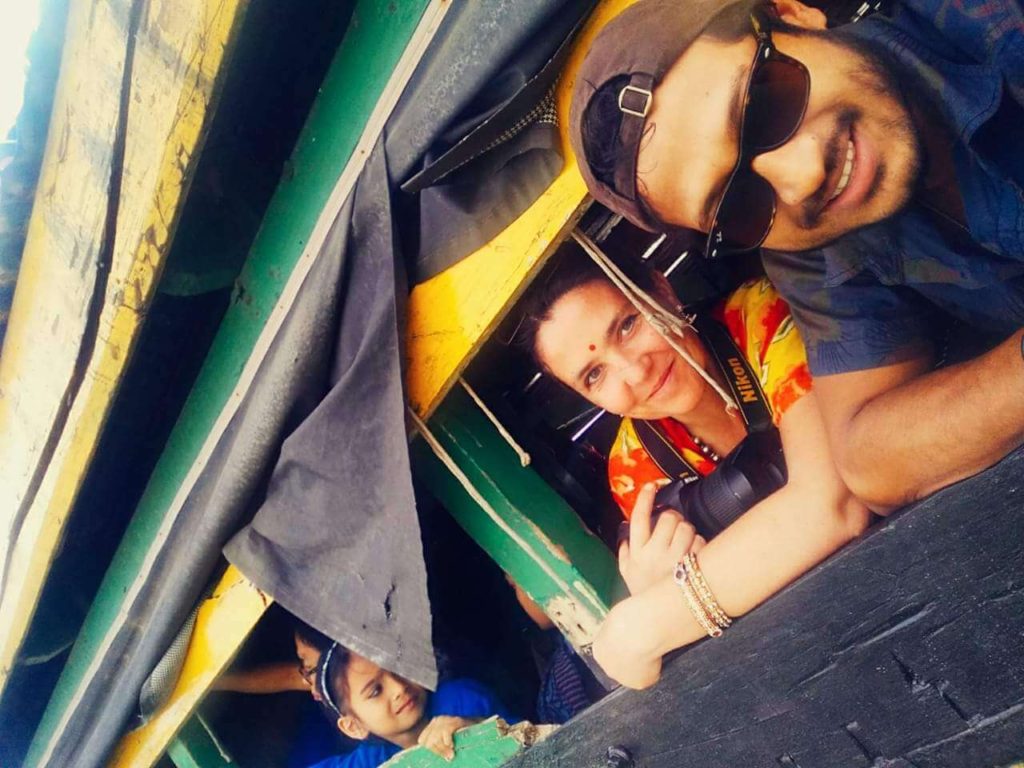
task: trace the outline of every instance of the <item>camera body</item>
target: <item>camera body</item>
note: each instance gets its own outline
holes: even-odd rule
[[[755,504],[786,484],[788,476],[778,430],[770,429],[749,434],[733,451],[724,458],[710,475],[696,481],[677,480],[660,489],[656,495],[655,510],[674,509],[682,513],[701,535],[709,539],[721,532]]]

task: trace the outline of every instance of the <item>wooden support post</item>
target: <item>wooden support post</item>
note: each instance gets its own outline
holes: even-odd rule
[[[430,421],[430,430],[493,511],[493,515],[472,498],[454,474],[440,462],[422,436],[412,444],[414,470],[461,525],[512,579],[546,612],[576,649],[586,648],[611,604],[625,594],[612,553],[582,523],[573,510],[532,469],[522,467],[513,451],[463,390],[453,390]]]
[[[206,722],[199,714],[189,720],[168,748],[168,756],[177,768],[238,768],[236,764],[219,743]]]
[[[156,763],[165,750],[169,749],[182,724],[192,722],[199,703],[219,675],[227,668],[251,630],[270,604],[270,598],[258,590],[233,566],[229,566],[212,595],[202,603],[183,664],[173,691],[157,713],[144,725],[124,735],[108,763],[108,768],[148,768]]]
[[[502,719],[496,717],[457,732],[454,737],[455,757],[450,763],[425,747],[417,747],[403,751],[384,764],[383,768],[498,768],[508,760],[547,736],[557,726],[535,726],[525,721],[509,727]]]

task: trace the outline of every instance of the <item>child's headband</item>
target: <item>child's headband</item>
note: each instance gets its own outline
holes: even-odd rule
[[[333,653],[338,646],[338,642],[333,642],[325,654],[321,663],[320,668],[319,680],[321,695],[328,705],[336,714],[341,715],[340,709],[333,699],[329,685],[329,666]]]

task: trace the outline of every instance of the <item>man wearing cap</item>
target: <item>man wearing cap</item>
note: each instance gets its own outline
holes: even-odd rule
[[[640,0],[601,30],[576,78],[569,133],[587,186],[598,201],[648,230],[687,228],[707,235],[706,254],[713,258],[761,247],[766,272],[789,302],[803,337],[839,471],[853,491],[877,510],[899,506],[988,467],[1024,440],[1024,128],[1024,14],[1013,0],[946,2],[915,0],[895,3],[891,13],[827,31],[823,14],[794,0],[724,2]],[[968,362],[940,368],[939,328],[951,318],[1003,340]]]

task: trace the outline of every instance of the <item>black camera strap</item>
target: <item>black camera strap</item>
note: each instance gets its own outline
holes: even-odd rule
[[[752,369],[746,357],[733,340],[725,326],[711,318],[697,317],[694,326],[725,376],[730,391],[741,412],[749,432],[758,432],[773,429],[772,412],[758,377]]]
[[[771,410],[759,380],[744,355],[723,325],[711,318],[700,317],[693,323],[725,377],[730,391],[739,408],[748,428],[748,433],[763,432],[774,429]],[[702,479],[702,474],[684,457],[659,422],[635,419],[633,425],[640,443],[665,476],[689,483]]]

